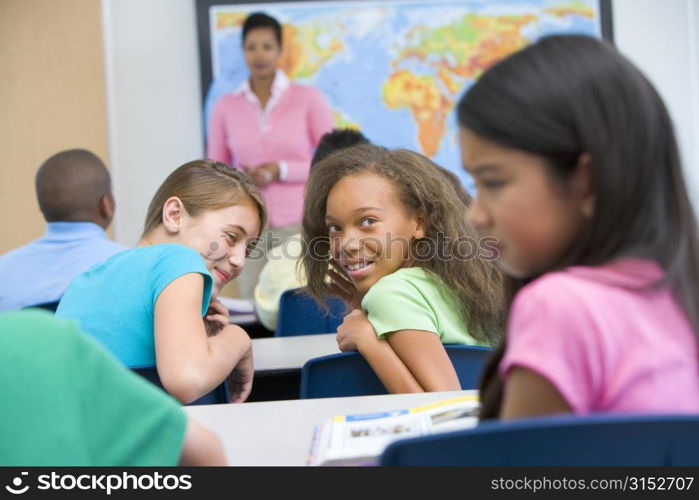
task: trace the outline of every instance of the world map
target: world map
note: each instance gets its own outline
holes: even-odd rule
[[[248,75],[241,47],[241,29],[244,19],[250,12],[265,11],[283,24],[283,51],[280,65],[293,81],[314,86],[322,92],[332,110],[337,127],[358,128],[375,144],[393,148],[408,148],[422,153],[459,176],[467,189],[473,191],[472,181],[460,166],[457,125],[454,108],[460,97],[489,66],[545,35],[571,33],[601,37],[599,2],[595,0],[534,0],[384,1],[292,2],[261,4],[235,4],[211,7],[210,17],[213,77],[204,102],[204,118],[206,125],[215,101],[224,94],[235,90]]]

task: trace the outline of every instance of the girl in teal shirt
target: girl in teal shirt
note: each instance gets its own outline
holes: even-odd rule
[[[240,327],[230,324],[227,310],[215,297],[223,286],[242,272],[246,258],[266,221],[266,212],[258,191],[244,175],[220,163],[202,160],[187,163],[172,172],[158,190],[149,206],[143,235],[137,246],[91,269],[73,281],[59,304],[56,315],[76,319],[84,330],[98,339],[126,365],[133,368],[156,366],[163,387],[183,403],[192,402],[221,384],[229,376],[232,402],[244,402],[251,390],[253,371],[250,338]]]

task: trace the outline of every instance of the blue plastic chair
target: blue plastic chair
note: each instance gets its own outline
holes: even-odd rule
[[[288,336],[333,333],[337,331],[337,327],[342,323],[346,310],[346,305],[341,299],[334,297],[328,298],[329,312],[324,312],[312,297],[296,288],[284,292],[281,296],[275,336]]]
[[[224,382],[211,391],[200,398],[186,405],[186,406],[197,405],[222,404],[230,402],[228,386],[227,382]],[[131,368],[133,371],[162,389],[165,390],[157,372],[157,368],[153,367],[142,367],[138,368]]]
[[[597,414],[583,417],[569,416],[544,417],[503,422],[486,422],[473,429],[402,440],[391,443],[380,457],[379,464],[386,466],[670,466],[699,466],[699,415],[688,416],[684,415],[661,416],[655,415],[609,415]]]
[[[358,352],[347,352],[314,358],[306,362],[302,368],[300,392],[300,399],[313,398],[341,397],[388,394],[385,388],[370,366]],[[477,388],[478,382],[487,357],[492,349],[483,347],[456,345],[445,345],[446,350],[456,370],[462,389],[472,389]]]

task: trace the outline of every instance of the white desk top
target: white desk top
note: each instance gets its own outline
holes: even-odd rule
[[[299,370],[308,359],[340,352],[336,340],[336,334],[320,334],[316,335],[263,338],[252,339],[253,357],[256,372],[283,370]]]
[[[477,391],[448,392],[369,396],[343,398],[311,399],[235,404],[229,404],[183,407],[186,413],[219,435],[223,442],[230,465],[257,466],[302,466],[306,464],[311,445],[315,427],[336,415],[364,413],[395,410],[473,393]]]

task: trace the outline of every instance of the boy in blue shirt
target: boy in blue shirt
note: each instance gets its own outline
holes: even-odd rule
[[[102,262],[126,248],[109,240],[105,231],[111,223],[115,206],[109,173],[101,160],[91,152],[79,148],[58,153],[45,160],[36,174],[36,189],[39,206],[48,224],[44,235],[40,238],[0,256],[0,312],[59,301],[71,280],[94,265]]]

